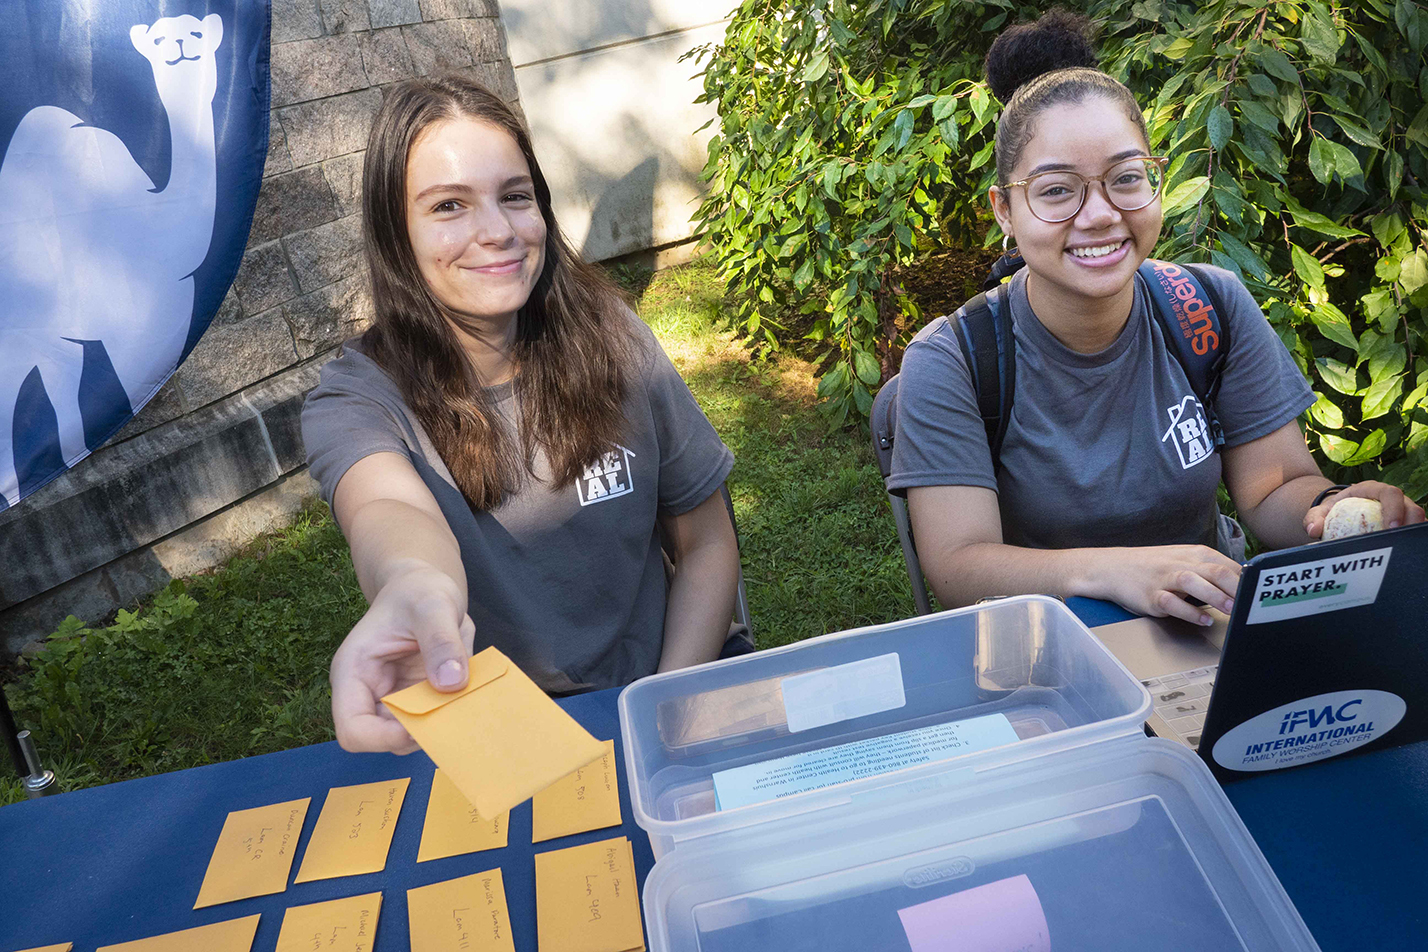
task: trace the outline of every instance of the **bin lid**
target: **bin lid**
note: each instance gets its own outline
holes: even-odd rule
[[[1150,947],[1209,952],[1318,949],[1304,923],[1207,768],[1188,750],[1166,740],[1126,737],[1007,766],[966,781],[947,776],[917,781],[915,794],[900,783],[854,793],[840,806],[683,844],[657,861],[644,887],[643,901],[652,952],[743,952],[747,950],[986,950],[1137,952]]]
[[[1058,599],[1023,595],[965,609],[822,636],[796,644],[642,679],[621,692],[619,710],[634,820],[653,836],[657,857],[669,844],[833,806],[857,791],[946,772],[978,772],[1127,735],[1139,736],[1151,701],[1145,689]]]

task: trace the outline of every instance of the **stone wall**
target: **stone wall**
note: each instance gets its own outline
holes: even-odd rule
[[[518,93],[496,0],[273,0],[271,141],[248,246],[232,288],[209,329],[172,379],[117,437],[75,468],[0,516],[0,654],[47,635],[67,613],[96,621],[178,576],[201,571],[220,562],[252,536],[281,524],[314,495],[305,473],[298,421],[303,395],[316,383],[317,369],[337,343],[365,325],[371,314],[361,262],[359,200],[363,147],[385,86],[409,77],[447,71],[467,72],[519,108]]]

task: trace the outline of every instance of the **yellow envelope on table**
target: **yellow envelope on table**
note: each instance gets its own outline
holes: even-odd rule
[[[276,952],[371,952],[382,900],[381,891],[347,898],[292,907],[286,910],[277,943]]]
[[[538,944],[541,952],[644,952],[643,931],[631,843],[627,838],[621,837],[535,855]]]
[[[460,793],[445,772],[438,768],[434,775],[416,862],[420,862],[507,847],[509,813],[502,813],[489,820],[481,816]]]
[[[231,920],[138,940],[101,947],[96,952],[196,952],[250,952],[261,915],[255,914],[241,919]]]
[[[194,909],[284,891],[310,799],[310,797],[256,808],[230,812],[226,819],[203,879]]]
[[[424,681],[382,698],[384,704],[483,817],[493,817],[516,806],[569,773],[602,756],[602,745],[553,702],[531,679],[494,646],[471,658],[469,685],[460,691],[443,694]]]
[[[390,845],[410,778],[401,778],[396,780],[332,788],[329,792],[305,852],[295,883],[377,872],[385,868]]]
[[[73,946],[71,942],[62,943],[33,948],[25,950],[20,950],[20,952],[72,952]]]
[[[407,890],[410,952],[515,952],[501,869],[497,869]]]
[[[533,797],[533,829],[532,842],[540,842],[563,836],[620,825],[622,821],[618,790],[613,740],[603,742],[604,752],[602,757],[568,775]]]

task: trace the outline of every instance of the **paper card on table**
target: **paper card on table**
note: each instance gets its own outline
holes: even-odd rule
[[[226,819],[203,879],[194,909],[246,898],[283,892],[286,888],[296,847],[311,797],[266,806],[231,812]]]
[[[965,890],[901,910],[898,914],[913,952],[1050,952],[1049,931],[1039,898],[1029,878],[1024,874]]]
[[[382,898],[381,891],[347,898],[293,907],[286,910],[277,943],[276,952],[372,952]]]
[[[622,821],[617,782],[614,741],[603,741],[604,753],[602,757],[568,775],[533,797],[533,842],[540,842],[563,836],[620,825]]]
[[[538,944],[542,952],[644,952],[643,931],[631,844],[627,838],[621,837],[535,855]]]
[[[376,872],[385,868],[389,848],[410,778],[401,778],[388,781],[333,788],[328,793],[294,882],[299,883]]]
[[[410,952],[513,952],[514,948],[501,869],[495,869],[407,891],[410,944]]]
[[[480,816],[455,786],[443,770],[436,769],[423,825],[417,863],[447,857],[507,847],[509,812],[504,812],[489,820]]]
[[[423,681],[381,700],[482,816],[491,817],[509,810],[559,779],[601,756],[601,744],[550,699],[531,679],[494,646],[472,657],[467,688],[445,695]]]
[[[96,952],[196,952],[250,952],[260,919],[259,913],[239,919],[226,921],[147,938],[101,947]]]

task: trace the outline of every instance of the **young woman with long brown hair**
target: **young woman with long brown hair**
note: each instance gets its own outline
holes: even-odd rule
[[[523,124],[500,99],[467,80],[451,77],[408,81],[390,91],[373,125],[364,164],[363,228],[376,312],[373,326],[327,366],[303,410],[303,428],[311,469],[344,532],[369,609],[338,649],[332,664],[333,709],[339,742],[351,750],[408,750],[412,741],[377,701],[384,694],[425,677],[443,691],[463,687],[473,646],[496,645],[551,694],[605,687],[717,657],[729,632],[738,574],[737,546],[719,490],[734,461],[648,329],[598,270],[583,264],[564,241],[551,210],[550,194]],[[660,535],[673,557],[674,575],[667,581]]]
[[[890,488],[905,491],[921,562],[936,595],[944,606],[968,604],[983,596],[1037,592],[1111,599],[1135,613],[1212,622],[1191,598],[1228,612],[1239,577],[1244,538],[1216,506],[1222,479],[1243,522],[1271,549],[1307,543],[1321,534],[1333,490],[1308,451],[1296,417],[1315,401],[1310,388],[1247,289],[1227,270],[1203,267],[1210,294],[1224,303],[1227,352],[1212,408],[1202,407],[1151,312],[1150,292],[1137,273],[1160,237],[1163,158],[1151,156],[1145,122],[1132,92],[1097,67],[1087,21],[1056,9],[1035,22],[1005,30],[988,53],[986,68],[992,90],[1005,104],[994,139],[998,182],[988,194],[998,222],[1027,264],[1004,289],[1012,320],[1016,370],[1009,422],[996,467],[955,324],[936,320],[911,343],[903,360]],[[1378,499],[1388,526],[1423,521],[1424,511],[1395,487],[1368,480],[1342,489],[1341,494]],[[1212,410],[1223,430],[1223,446],[1207,448],[1206,411]]]

